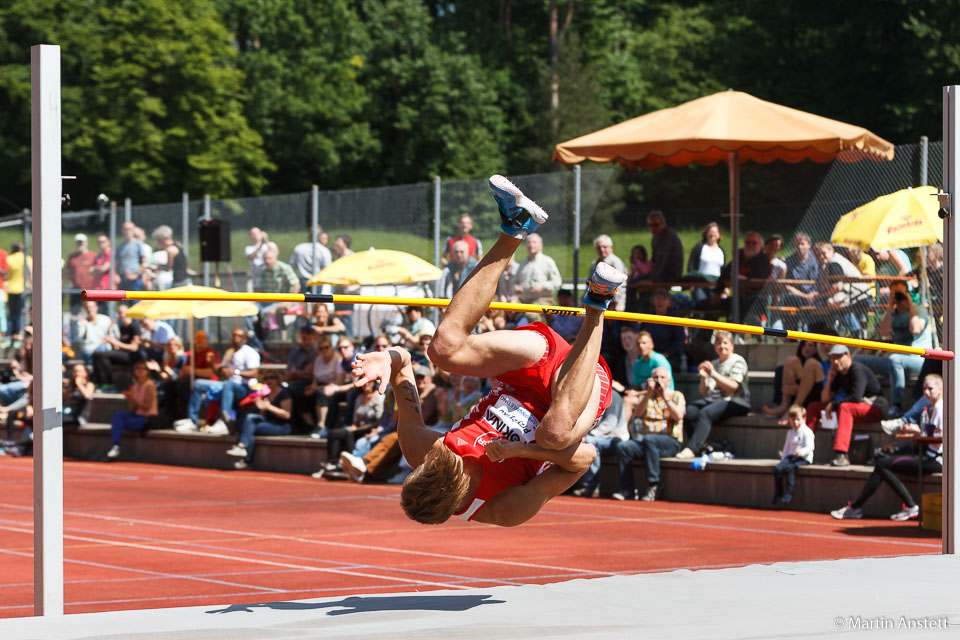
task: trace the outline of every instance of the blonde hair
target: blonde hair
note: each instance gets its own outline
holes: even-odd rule
[[[803,419],[806,417],[806,410],[802,405],[793,404],[787,411],[787,415],[791,417],[797,417]]]
[[[432,457],[417,468],[404,481],[401,493],[401,505],[406,515],[413,520],[425,524],[441,524],[450,518],[466,496],[469,489],[470,478],[464,471],[463,459],[444,445],[443,438],[437,438],[430,450]]]

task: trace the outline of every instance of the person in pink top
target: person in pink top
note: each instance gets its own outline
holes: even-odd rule
[[[122,391],[130,405],[131,411],[119,411],[114,415],[111,425],[112,446],[106,456],[108,460],[116,459],[120,454],[120,445],[122,434],[124,430],[139,432],[143,431],[149,416],[156,416],[158,412],[157,391],[153,382],[149,377],[148,371],[145,363],[141,361],[136,363],[133,368],[134,380],[129,389]]]

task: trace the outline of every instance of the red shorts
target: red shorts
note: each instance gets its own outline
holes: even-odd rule
[[[559,369],[572,348],[560,335],[542,322],[536,322],[513,329],[518,331],[525,330],[534,331],[544,339],[546,344],[545,352],[539,361],[525,368],[507,372],[498,376],[497,379],[506,384],[528,392],[526,398],[545,413],[551,403],[553,382]],[[601,396],[595,423],[610,405],[612,392],[610,370],[604,359],[600,356],[597,366],[597,374],[600,380]]]

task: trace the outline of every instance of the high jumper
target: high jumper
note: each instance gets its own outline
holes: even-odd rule
[[[493,299],[499,279],[522,241],[548,218],[546,212],[504,177],[496,175],[488,180],[500,211],[502,234],[452,299],[438,327],[428,353],[431,361],[443,371],[469,376],[496,378],[500,383],[445,435],[426,428],[422,419],[410,354],[401,347],[359,355],[353,366],[357,386],[376,380],[381,393],[392,384],[398,406],[398,437],[403,454],[414,469],[403,484],[400,503],[408,517],[425,524],[439,524],[454,516],[500,526],[518,526],[533,517],[548,501],[566,491],[588,469],[596,454],[595,447],[581,442],[611,401],[611,373],[600,355],[604,310],[627,275],[602,262],[586,284],[584,323],[573,345],[569,345],[547,325],[537,322],[516,329],[472,334]]]

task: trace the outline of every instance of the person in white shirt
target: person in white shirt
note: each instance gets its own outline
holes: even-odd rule
[[[252,227],[249,232],[251,244],[245,247],[244,252],[246,258],[250,264],[249,278],[248,282],[250,287],[257,281],[260,272],[264,265],[264,255],[271,249],[279,253],[279,250],[276,244],[268,239],[268,233],[257,227]]]
[[[911,477],[916,476],[918,469],[925,475],[942,471],[942,444],[929,443],[919,455],[914,453],[914,445],[909,442],[897,448],[892,454],[880,456],[875,460],[874,470],[856,499],[840,509],[830,512],[835,519],[858,519],[862,517],[862,506],[885,481],[902,499],[904,509],[891,515],[891,520],[904,521],[919,518],[919,507],[896,474],[903,474]],[[906,423],[902,425],[901,431],[906,434],[942,437],[943,409],[943,380],[939,374],[929,374],[924,378],[923,389],[924,396],[931,404],[931,408],[927,415],[927,423],[922,425]]]
[[[307,281],[317,273],[331,264],[332,260],[332,255],[329,249],[318,241],[323,234],[323,230],[319,225],[316,230],[318,240],[315,244],[312,240],[312,234],[308,233],[308,241],[295,246],[288,262],[295,272],[300,282],[301,292],[305,292],[307,288]],[[314,263],[314,253],[316,253],[316,263]]]
[[[787,410],[786,416],[791,429],[787,432],[782,452],[781,461],[774,467],[775,487],[773,503],[789,504],[792,500],[795,483],[795,472],[797,467],[813,463],[813,459],[815,443],[813,431],[805,424],[806,412],[804,406],[794,405]]]

